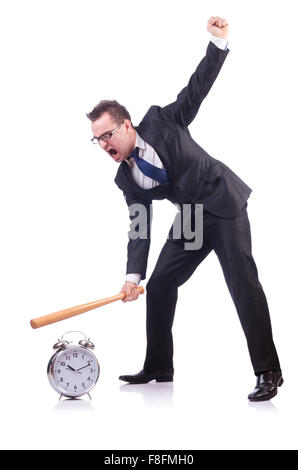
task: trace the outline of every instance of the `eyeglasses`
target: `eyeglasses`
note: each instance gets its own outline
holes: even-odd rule
[[[124,122],[123,120],[111,133],[106,133],[99,137],[95,137],[95,135],[91,140],[91,142],[94,144],[99,144],[100,142],[100,140],[105,141],[105,142],[110,140],[111,139],[113,134],[119,129]]]

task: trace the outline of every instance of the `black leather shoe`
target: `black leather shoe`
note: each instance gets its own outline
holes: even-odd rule
[[[147,383],[153,380],[156,380],[156,382],[169,382],[173,381],[173,372],[169,371],[158,371],[154,372],[150,371],[146,371],[143,369],[138,373],[134,375],[123,375],[119,377],[119,379],[128,382],[132,384],[142,384]]]
[[[276,396],[277,392],[277,388],[283,384],[283,379],[281,371],[266,371],[258,376],[256,386],[252,393],[247,396],[250,401],[263,401],[268,400]]]

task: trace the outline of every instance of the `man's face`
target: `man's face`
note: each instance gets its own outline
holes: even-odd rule
[[[99,140],[99,144],[110,156],[115,161],[119,163],[126,159],[133,151],[135,146],[136,132],[133,128],[129,120],[125,119],[123,124],[119,127],[108,141]],[[94,137],[99,137],[111,132],[121,123],[115,123],[108,112],[105,112],[100,118],[93,122],[91,126]]]

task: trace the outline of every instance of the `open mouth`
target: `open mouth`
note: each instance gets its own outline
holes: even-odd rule
[[[112,149],[108,150],[108,152],[112,158],[116,161],[120,160],[119,159],[119,156],[117,151],[115,149],[111,148]]]
[[[111,148],[108,152],[112,157],[115,157],[117,155],[117,151],[115,149]]]

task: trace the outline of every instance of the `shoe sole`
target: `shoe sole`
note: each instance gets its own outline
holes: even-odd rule
[[[162,378],[157,378],[155,379],[157,383],[158,382],[171,382],[173,381],[173,377],[166,377]]]
[[[143,381],[131,381],[123,379],[119,379],[126,382],[132,385],[135,384],[145,384],[150,382],[154,380],[156,380],[156,382],[173,382],[173,377],[160,377],[156,378],[153,378],[149,380]]]
[[[265,397],[255,398],[249,398],[249,401],[258,402],[263,401],[267,401],[271,399],[277,395],[277,388],[276,388],[275,392],[273,393],[269,396],[264,398]],[[284,382],[283,378],[281,377],[278,382],[277,385],[277,387],[278,387],[282,386],[282,385]]]

